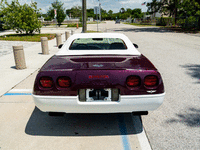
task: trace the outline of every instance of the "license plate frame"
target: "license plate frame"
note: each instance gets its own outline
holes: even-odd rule
[[[103,89],[86,89],[86,102],[95,102],[100,101],[107,102],[111,102],[112,98],[111,88],[105,88]],[[94,96],[91,96],[92,95]],[[103,95],[105,96],[102,96]]]

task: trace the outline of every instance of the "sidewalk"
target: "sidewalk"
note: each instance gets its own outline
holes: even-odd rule
[[[27,48],[24,48],[25,59],[26,63],[26,69],[20,70],[15,69],[15,64],[14,57],[13,53],[8,54],[0,57],[0,96],[4,95],[7,92],[15,86],[26,78],[37,70],[42,67],[43,64],[59,50],[56,46],[56,38],[48,41],[49,51],[50,55],[44,55],[42,54],[41,43],[39,42],[36,44]],[[41,31],[41,33],[62,33],[62,40],[64,43],[65,39],[65,31],[71,31],[71,29],[65,28],[47,28],[43,27]],[[81,33],[82,29],[81,28],[77,29],[73,28],[74,34],[79,33]],[[0,33],[0,35],[9,34],[15,33],[11,31],[5,32],[5,31]],[[17,45],[13,45],[11,46],[15,46]]]

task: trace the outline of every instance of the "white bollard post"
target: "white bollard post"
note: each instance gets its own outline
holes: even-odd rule
[[[25,59],[24,54],[23,45],[19,46],[13,46],[14,57],[16,66],[16,69],[25,69],[26,67]]]
[[[66,41],[70,36],[70,34],[67,30],[65,33],[65,37]]]
[[[42,50],[42,54],[47,55],[49,54],[48,39],[47,37],[46,37],[41,37],[41,44]]]
[[[72,31],[71,29],[71,35],[75,34],[74,33],[73,29]]]
[[[62,44],[61,35],[61,33],[57,33],[56,35],[57,47]]]

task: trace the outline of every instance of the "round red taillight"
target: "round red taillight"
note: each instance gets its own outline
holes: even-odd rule
[[[136,87],[140,85],[140,77],[138,76],[129,76],[126,81],[127,86],[132,87]]]
[[[39,81],[41,86],[44,88],[51,88],[53,85],[53,81],[51,77],[41,77]]]
[[[68,77],[59,77],[57,80],[58,85],[62,88],[66,88],[71,86],[71,79]]]
[[[157,86],[158,84],[158,80],[157,76],[153,75],[149,75],[145,77],[144,82],[145,86],[150,87]]]

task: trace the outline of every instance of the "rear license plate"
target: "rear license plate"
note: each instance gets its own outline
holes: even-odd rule
[[[84,102],[89,102],[100,101],[104,102],[109,101],[107,102],[115,101],[119,101],[119,89],[115,88],[105,88],[103,89],[79,89],[79,101]]]
[[[108,89],[86,89],[86,100],[87,102],[94,101],[111,101],[111,89],[107,88]]]

